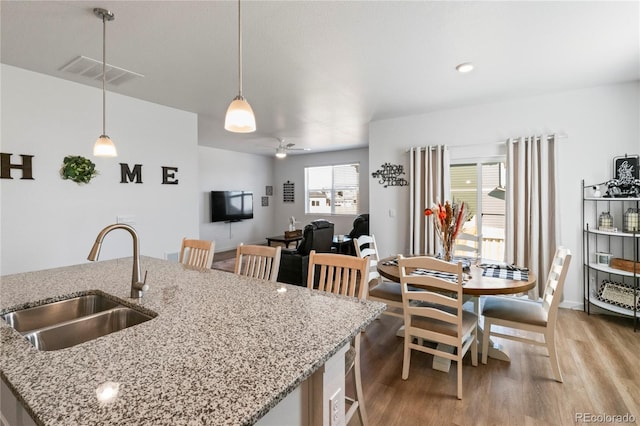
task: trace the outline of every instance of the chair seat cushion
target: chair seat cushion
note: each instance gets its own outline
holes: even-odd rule
[[[387,281],[384,281],[374,287],[369,289],[369,296],[381,299],[384,299],[397,302],[402,304],[402,295],[401,288],[399,283]]]
[[[415,328],[419,328],[455,337],[457,333],[457,325],[446,322],[420,316],[412,316],[411,321],[411,327]],[[477,316],[475,313],[464,310],[462,317],[462,331],[463,335],[467,333],[469,329],[471,329],[477,321]]]
[[[482,315],[486,317],[494,318],[521,323],[542,326],[546,326],[547,322],[547,314],[541,304],[533,301],[521,300],[510,297],[487,296],[484,301],[484,305],[482,311]]]

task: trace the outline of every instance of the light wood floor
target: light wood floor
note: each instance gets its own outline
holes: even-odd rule
[[[490,359],[486,365],[471,366],[469,353],[463,363],[463,400],[457,400],[455,362],[449,374],[431,369],[433,357],[427,354],[412,352],[410,376],[405,382],[401,379],[403,340],[394,334],[401,323],[400,319],[384,315],[369,326],[361,338],[362,373],[366,407],[371,426],[412,425],[561,425],[577,424],[576,413],[616,415],[632,414],[636,419],[629,424],[640,424],[640,331],[634,333],[631,320],[603,315],[587,315],[583,312],[561,309],[558,321],[558,349],[564,384],[552,380],[552,371],[544,348],[495,338],[511,353],[511,363]],[[350,425],[360,424],[355,416]],[[601,422],[597,424],[612,424],[615,422]]]
[[[486,365],[471,366],[469,353],[463,363],[463,400],[457,400],[455,362],[449,374],[431,369],[433,356],[413,351],[409,378],[405,382],[401,379],[403,340],[395,334],[401,323],[401,319],[384,315],[370,325],[361,337],[362,376],[365,400],[370,426],[483,425],[567,425],[587,423],[575,420],[578,413],[615,416],[629,414],[636,418],[628,424],[640,424],[640,331],[634,332],[631,319],[559,309],[557,346],[564,383],[555,382],[552,378],[552,371],[544,348],[496,338],[511,354],[510,363],[490,359]],[[235,251],[216,253],[215,261],[227,259],[235,256]],[[356,415],[348,426],[360,425]],[[610,421],[590,422],[597,424],[622,424]],[[352,383],[347,382],[347,391],[352,392]]]

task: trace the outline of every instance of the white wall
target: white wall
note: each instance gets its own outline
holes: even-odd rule
[[[265,238],[279,233],[283,230],[276,231],[273,226],[274,208],[274,197],[269,195],[269,206],[264,208],[261,204],[261,198],[266,195],[266,185],[273,185],[273,165],[271,157],[234,152],[207,147],[199,146],[198,151],[199,182],[198,186],[199,238],[216,241],[215,252],[235,249],[239,243],[249,244],[266,242]],[[254,218],[232,223],[217,222],[212,223],[210,219],[210,194],[211,190],[244,190],[253,192]]]
[[[197,118],[194,114],[107,92],[107,132],[115,142],[119,156],[114,159],[96,158],[92,156],[93,143],[102,132],[102,93],[99,89],[8,66],[1,65],[1,152],[14,154],[12,163],[20,163],[19,154],[33,155],[33,180],[21,180],[21,171],[12,171],[13,179],[0,179],[1,213],[1,253],[0,274],[4,275],[86,262],[86,258],[99,231],[122,215],[133,216],[135,227],[140,237],[141,254],[161,258],[167,253],[179,250],[182,236],[198,234],[197,189]],[[88,184],[82,185],[60,178],[59,170],[66,155],[82,155],[94,161],[100,174]],[[115,230],[105,238],[100,260],[132,256],[132,239],[125,231]],[[120,163],[142,164],[142,184],[120,183]],[[162,185],[161,166],[178,167],[178,185]]]
[[[496,143],[512,137],[544,133],[565,133],[568,137],[559,141],[558,157],[559,165],[560,243],[571,249],[574,255],[565,287],[564,297],[566,304],[582,304],[582,285],[581,180],[590,183],[601,182],[612,178],[613,157],[626,154],[640,154],[640,82],[598,87],[504,102],[466,107],[395,119],[377,121],[370,124],[369,158],[372,169],[386,162],[408,166],[408,147],[436,144],[446,144],[450,146],[475,144],[487,146],[476,149],[452,149],[452,162],[459,156],[482,154],[485,149],[492,154],[496,149]],[[381,256],[385,256],[408,252],[408,187],[385,188],[373,183],[370,188],[371,228],[376,237]],[[392,207],[398,214],[390,218],[389,211]]]
[[[369,213],[369,182],[370,176],[368,154],[368,149],[359,149],[300,155],[289,155],[283,159],[274,158],[274,198],[275,210],[273,235],[282,234],[288,227],[290,216],[294,216],[299,223],[298,228],[302,228],[311,221],[321,218],[329,220],[334,223],[334,234],[346,234],[350,232],[356,215],[327,215],[305,214],[305,176],[304,171],[305,167],[318,166],[356,162],[360,163],[360,179],[361,213]],[[295,203],[283,203],[283,184],[288,181],[293,182],[295,186]]]

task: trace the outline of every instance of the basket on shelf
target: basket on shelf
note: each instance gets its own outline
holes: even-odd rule
[[[634,296],[634,288],[632,285],[623,283],[606,280],[603,280],[597,292],[596,296],[599,300],[627,309],[633,310]],[[640,311],[640,290],[636,289],[635,291],[636,309]]]

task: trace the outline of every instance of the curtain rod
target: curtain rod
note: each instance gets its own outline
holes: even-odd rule
[[[446,145],[446,147],[451,149],[456,148],[467,148],[479,146],[489,147],[490,146],[501,146],[505,144],[509,139],[519,139],[517,138],[509,138],[499,142],[492,143],[488,143],[457,145]],[[547,140],[554,137],[558,139],[563,139],[569,136],[566,134],[561,133],[555,134],[547,135]],[[431,146],[430,149],[432,150],[436,149],[436,146]],[[420,150],[423,150],[427,147],[420,147]],[[404,152],[409,152],[410,150],[409,148]],[[444,145],[442,144],[438,144],[437,146]],[[538,137],[540,136],[535,136]]]

